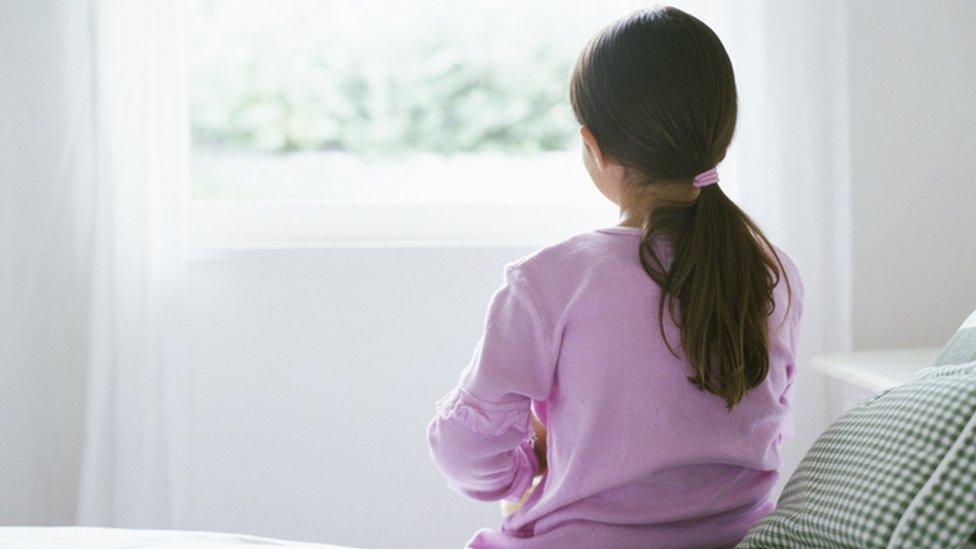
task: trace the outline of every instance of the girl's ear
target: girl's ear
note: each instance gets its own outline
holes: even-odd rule
[[[595,137],[587,127],[581,126],[579,130],[585,146],[590,150],[599,169],[603,171],[606,167],[606,160]]]

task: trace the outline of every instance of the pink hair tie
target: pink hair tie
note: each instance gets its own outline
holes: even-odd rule
[[[699,174],[694,177],[693,184],[694,187],[703,187],[717,183],[719,180],[717,169],[714,167]]]

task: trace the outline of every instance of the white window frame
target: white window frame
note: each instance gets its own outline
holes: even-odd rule
[[[396,246],[449,244],[535,246],[553,242],[580,232],[617,223],[615,206],[606,200],[589,204],[536,204],[514,205],[472,204],[455,205],[337,204],[311,200],[197,200],[189,203],[189,239],[192,243],[213,246],[231,246],[300,244],[371,245]]]

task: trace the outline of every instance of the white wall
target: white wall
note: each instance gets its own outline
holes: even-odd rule
[[[853,196],[853,333],[855,348],[940,346],[976,306],[976,175],[973,165],[976,154],[976,3],[969,0],[946,0],[919,2],[912,0],[862,0],[849,2],[850,58],[851,161]]]
[[[84,381],[83,368],[86,340],[83,296],[86,276],[74,241],[85,233],[72,220],[70,174],[62,171],[77,142],[72,136],[86,129],[72,120],[70,72],[79,68],[73,63],[68,29],[78,23],[64,2],[0,2],[0,524],[72,523],[75,511],[74,492],[80,467],[81,415]]]
[[[449,490],[429,459],[424,432],[436,400],[454,386],[480,335],[490,294],[502,283],[502,265],[530,251],[526,248],[403,248],[395,249],[341,249],[216,251],[196,253],[190,265],[192,395],[189,498],[186,528],[242,532],[286,538],[373,547],[460,547],[477,528],[498,525],[498,505],[473,502]]]

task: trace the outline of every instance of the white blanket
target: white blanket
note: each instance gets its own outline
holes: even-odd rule
[[[272,546],[301,549],[349,549],[335,545],[295,542],[237,534],[167,530],[154,530],[72,527],[0,527],[0,549],[240,549],[247,546]]]

